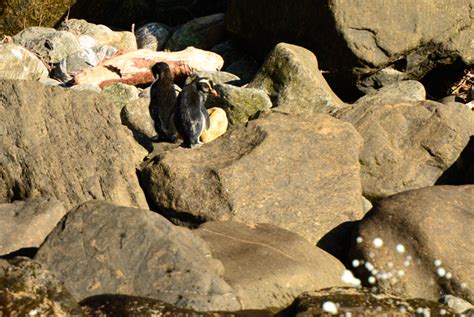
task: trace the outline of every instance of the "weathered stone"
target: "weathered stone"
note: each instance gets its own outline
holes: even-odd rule
[[[44,264],[61,279],[74,296],[79,299],[99,294],[119,294],[141,296],[158,299],[183,308],[190,308],[202,311],[213,310],[239,310],[241,306],[233,290],[221,277],[223,271],[221,263],[211,257],[211,253],[206,243],[201,239],[193,235],[189,229],[175,226],[161,216],[148,210],[120,207],[101,201],[92,201],[80,205],[68,213],[52,232],[37,253],[36,259]]]
[[[98,85],[92,84],[82,84],[78,85],[75,85],[69,88],[72,90],[79,91],[90,91],[98,93],[101,93],[102,90],[101,89]]]
[[[272,104],[268,96],[261,90],[253,88],[243,88],[225,84],[219,84],[214,86],[218,94],[217,97],[209,96],[206,102],[206,108],[217,107],[224,109],[227,115],[230,127],[241,126],[248,122],[250,118],[257,116],[261,113],[269,112]]]
[[[56,87],[47,87],[33,81],[0,81],[0,82],[0,202],[9,202],[28,198],[33,196],[49,194],[63,203],[68,208],[91,199],[103,199],[127,206],[136,206],[147,208],[147,203],[136,178],[135,165],[147,154],[131,137],[125,127],[121,125],[119,117],[112,104],[96,93],[78,92]]]
[[[119,82],[130,85],[145,84],[150,84],[154,79],[150,69],[152,65],[160,61],[168,63],[174,78],[185,78],[193,72],[197,70],[214,71],[219,70],[223,64],[222,58],[217,54],[210,52],[197,49],[191,47],[185,50],[178,52],[156,52],[146,49],[142,49],[130,52],[120,53],[109,59],[105,60],[95,67],[81,72],[75,77],[76,84],[93,83],[103,87],[112,83]]]
[[[227,68],[231,64],[244,58],[249,55],[241,49],[231,40],[227,40],[216,45],[209,50],[216,53],[223,57],[224,63],[223,69]]]
[[[334,94],[324,78],[318,68],[318,62],[314,54],[304,48],[289,44],[283,43],[279,43],[269,55],[254,79],[248,86],[250,88],[256,88],[265,91],[270,97],[274,106],[279,108],[279,110],[291,113],[329,113],[344,105],[340,99]]]
[[[292,116],[276,113],[268,117],[251,121],[244,127],[230,131],[220,138],[199,148],[191,150],[182,148],[173,149],[157,156],[142,165],[140,175],[141,182],[155,208],[176,221],[227,220],[231,219],[248,224],[259,223],[270,223],[297,233],[314,243],[332,228],[345,221],[357,219],[362,216],[361,189],[359,174],[358,154],[363,142],[351,125],[323,115]]]
[[[66,213],[66,210],[63,204],[53,198],[31,198],[25,201],[18,201],[8,204],[0,204],[0,226],[2,229],[0,233],[0,255],[4,255],[23,248],[28,248],[39,247],[49,233]]]
[[[153,118],[152,120],[149,110],[150,98],[139,98],[129,103],[122,108],[121,115],[122,123],[127,126],[130,130],[141,133],[149,138],[151,138],[157,135],[154,125]]]
[[[0,44],[0,79],[10,79],[33,80],[37,80],[48,77],[48,70],[44,64],[39,58],[29,51],[21,46],[11,43],[9,44]]]
[[[44,269],[38,262],[25,258],[16,258],[8,261],[0,259],[0,304],[2,315],[9,316],[82,316],[82,311],[79,305],[60,281],[50,272]]]
[[[278,308],[286,307],[300,294],[307,291],[329,287],[345,285],[341,279],[345,268],[339,261],[296,234],[269,224],[261,224],[249,226],[235,222],[227,222],[209,222],[192,231],[209,244],[213,257],[221,261],[224,267],[224,273],[223,277],[234,289],[243,308],[248,309],[259,309],[271,307]]]
[[[232,84],[240,82],[240,78],[234,74],[223,71],[195,71],[187,78],[185,84],[188,84],[198,77],[206,77],[210,79],[215,83],[213,84]]]
[[[352,123],[364,139],[364,149],[360,158],[364,196],[371,200],[378,199],[407,190],[434,185],[443,173],[456,161],[474,133],[474,118],[468,109],[453,107],[431,101],[414,102],[381,105],[379,104],[363,103],[354,107],[348,111],[343,110],[337,117]]]
[[[437,301],[441,295],[450,294],[472,302],[474,298],[474,263],[472,255],[474,251],[474,234],[470,228],[474,220],[474,185],[463,186],[436,186],[404,192],[384,199],[375,204],[371,211],[364,216],[354,234],[351,253],[351,258],[359,262],[352,262],[363,282],[368,285],[375,285],[383,291],[407,297],[419,297]]]
[[[95,40],[97,45],[108,45],[116,48],[119,50],[137,50],[137,45],[134,33],[126,31],[116,32],[104,25],[90,23],[85,20],[75,19],[67,19],[66,21],[62,22],[58,29],[70,32],[78,37],[80,36],[87,35],[91,37]]]
[[[122,108],[131,102],[139,98],[138,93],[138,89],[134,86],[124,84],[120,83],[115,83],[105,87],[102,91],[101,94],[113,102],[119,114],[121,112]]]
[[[227,131],[228,123],[227,116],[224,110],[216,107],[214,108],[207,109],[209,115],[210,121],[210,126],[202,132],[201,137],[201,141],[204,143],[208,143],[216,139],[221,136]]]
[[[393,104],[407,102],[411,102],[422,101],[426,99],[426,92],[424,86],[419,82],[410,80],[408,81],[403,81],[392,84],[384,87],[380,89],[368,94],[362,97],[355,102],[355,107],[366,105],[377,105],[382,106],[386,104]]]
[[[204,17],[197,18],[190,21],[178,28],[171,36],[165,46],[166,49],[173,51],[177,51],[182,50],[190,46],[206,50],[211,48],[220,42],[221,42],[225,35],[224,14],[220,13]]]
[[[109,58],[115,55],[118,51],[116,48],[109,45],[101,45],[99,46],[94,46],[93,49],[96,54],[97,58],[99,62]]]
[[[28,49],[37,55],[43,62],[53,64],[58,63],[69,55],[77,52],[81,50],[81,47],[76,37],[72,33],[64,31],[58,31],[52,28],[38,27],[28,27],[13,37],[14,42]]]
[[[298,297],[295,301],[282,315],[286,317],[285,312],[289,315],[299,317],[322,316],[358,316],[362,317],[377,316],[397,316],[401,317],[422,316],[448,316],[452,317],[456,316],[455,312],[448,307],[439,303],[422,299],[405,299],[386,294],[372,293],[366,289],[340,288],[330,288],[324,290],[309,292],[305,293]]]
[[[92,49],[88,48],[69,55],[64,59],[57,64],[55,66],[52,72],[52,77],[53,77],[64,82],[68,82],[73,80],[74,76],[82,70],[88,68],[94,67],[99,62],[95,53]]]
[[[450,295],[445,295],[440,298],[440,302],[444,304],[453,309],[456,313],[460,314],[466,312],[470,309],[474,309],[474,305],[473,305],[467,301],[457,297]],[[471,316],[467,314],[466,316]]]
[[[229,65],[224,70],[233,74],[241,78],[239,86],[243,86],[253,80],[260,68],[260,66],[255,59],[249,56],[245,56]]]
[[[137,46],[139,50],[144,48],[149,49],[153,51],[159,51],[163,49],[171,34],[169,28],[163,24],[159,23],[149,23],[142,26],[135,31],[135,35],[137,40]]]

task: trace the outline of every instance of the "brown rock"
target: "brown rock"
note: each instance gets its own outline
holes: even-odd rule
[[[210,119],[210,127],[204,131],[201,135],[201,141],[204,143],[208,143],[216,139],[222,135],[227,131],[228,122],[226,114],[224,110],[215,106],[214,108],[207,109]]]

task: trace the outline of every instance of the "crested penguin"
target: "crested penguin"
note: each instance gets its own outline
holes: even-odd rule
[[[151,71],[155,79],[150,88],[150,100],[149,109],[151,117],[154,121],[155,129],[158,134],[158,141],[175,142],[176,140],[176,129],[172,118],[175,112],[177,99],[172,75],[168,64],[164,62],[158,62],[152,66]]]
[[[203,131],[210,126],[210,119],[207,111],[205,107],[205,103],[208,95],[217,96],[217,92],[214,88],[213,82],[208,78],[198,77],[189,84],[185,86],[179,94],[177,104],[176,111],[174,117],[174,122],[177,130],[183,139],[183,146],[191,148],[198,144],[201,144],[200,137]]]

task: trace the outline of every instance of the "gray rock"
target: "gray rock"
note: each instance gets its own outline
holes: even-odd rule
[[[357,274],[366,285],[376,286],[379,290],[409,298],[423,298],[436,301],[444,294],[454,295],[472,302],[474,298],[474,263],[472,255],[474,251],[474,232],[470,229],[474,220],[474,185],[462,186],[437,186],[408,191],[381,200],[363,217],[355,231],[350,254],[352,259],[357,260],[355,267]]]
[[[99,61],[94,51],[89,48],[87,48],[69,55],[55,66],[52,72],[52,77],[53,77],[64,82],[68,82],[74,79],[75,75],[84,69],[91,68],[97,65]]]
[[[96,54],[98,61],[102,61],[111,57],[117,53],[118,51],[116,48],[109,45],[98,45],[100,46],[95,46],[93,49]]]
[[[228,221],[226,222],[207,222],[193,232],[209,244],[213,257],[221,261],[224,267],[224,273],[223,277],[234,289],[243,308],[247,309],[280,308],[286,307],[302,292],[334,286],[347,286],[341,279],[345,268],[339,261],[296,234],[269,224],[260,224],[249,226],[235,222]]]
[[[135,36],[132,32],[124,31],[117,32],[113,31],[108,27],[104,25],[90,23],[85,20],[77,19],[69,19],[63,22],[62,22],[58,29],[70,32],[78,37],[80,36],[87,35],[93,38],[96,42],[97,46],[104,45],[108,45],[114,47],[119,50],[137,50],[137,45]]]
[[[0,79],[37,80],[47,78],[49,73],[47,68],[41,60],[35,55],[26,49],[19,45],[11,43],[9,44],[0,44]]]
[[[247,123],[251,118],[256,117],[262,113],[268,113],[272,106],[270,99],[264,92],[258,89],[237,87],[232,85],[224,84],[214,86],[219,95],[215,97],[209,96],[206,103],[206,108],[218,107],[224,109],[226,112],[229,123],[229,127],[241,126]]]
[[[355,102],[355,107],[363,105],[378,105],[382,106],[386,104],[391,104],[407,102],[411,102],[422,101],[426,99],[426,92],[424,86],[419,82],[411,80],[406,81],[402,81],[386,86],[368,94],[362,97]]]
[[[113,102],[115,106],[119,114],[124,107],[131,102],[139,98],[138,93],[138,89],[134,86],[121,83],[114,83],[104,87],[101,93],[101,95],[107,98]]]
[[[149,110],[150,98],[139,98],[129,103],[122,108],[121,115],[122,123],[127,126],[131,130],[142,134],[149,138],[151,138],[157,135],[154,125],[153,118],[152,120]]]
[[[279,108],[279,110],[291,113],[329,113],[344,105],[340,99],[334,94],[324,78],[318,68],[318,62],[314,54],[304,48],[289,44],[279,43],[269,55],[254,79],[248,86],[250,88],[256,88],[265,91],[270,97],[274,106]]]
[[[211,257],[211,253],[206,243],[195,235],[188,229],[175,226],[159,215],[148,210],[120,207],[101,201],[92,201],[83,204],[70,211],[51,233],[36,255],[36,259],[44,264],[62,280],[74,296],[79,299],[99,294],[119,294],[141,296],[158,299],[179,307],[200,310],[239,310],[241,306],[233,290],[221,277],[223,272],[222,264]]]
[[[474,309],[474,305],[473,305],[467,301],[452,295],[444,295],[440,298],[440,302],[444,304],[453,309],[456,313],[460,314],[465,312],[471,309]]]
[[[242,86],[250,82],[255,76],[259,70],[260,66],[255,59],[249,56],[246,56],[234,62],[228,66],[224,68],[227,72],[231,73],[241,78],[240,83],[237,85]]]
[[[196,18],[186,23],[177,29],[171,36],[164,48],[173,51],[179,51],[191,46],[202,49],[207,50],[211,48],[220,42],[221,42],[225,35],[224,16],[223,12],[203,17]]]
[[[75,85],[69,88],[72,90],[79,91],[89,91],[99,93],[101,93],[102,90],[101,89],[98,85],[94,84],[78,84],[80,85]]]
[[[8,261],[0,259],[0,283],[1,287],[0,294],[1,312],[7,316],[83,316],[81,308],[62,283],[53,274],[42,267],[40,263],[26,258],[16,258]]]
[[[292,116],[275,113],[267,117],[251,121],[244,127],[232,130],[216,140],[196,149],[177,148],[158,155],[141,166],[140,178],[150,200],[159,211],[176,221],[233,220],[249,224],[258,223],[270,223],[297,233],[314,244],[327,232],[342,222],[357,219],[362,216],[361,191],[358,156],[363,142],[352,126],[325,115]]]
[[[62,60],[71,54],[78,52],[82,49],[76,37],[72,33],[64,31],[57,31],[53,28],[39,27],[28,27],[13,37],[14,42],[28,49],[37,55],[43,62],[51,64],[59,63]]]
[[[227,40],[216,45],[209,50],[216,53],[223,57],[224,63],[223,70],[233,63],[250,56],[249,54],[245,52],[241,49],[231,40]]]
[[[121,205],[147,208],[147,203],[137,180],[135,167],[147,153],[132,138],[126,127],[121,124],[120,119],[112,104],[96,93],[78,92],[56,87],[47,87],[39,83],[30,81],[5,81],[0,81],[0,176],[0,202],[6,203],[15,200],[23,200],[33,196],[49,194],[59,200],[68,208],[84,201],[95,199],[104,199]]]
[[[234,83],[238,83],[241,79],[239,77],[231,73],[223,71],[195,71],[186,79],[185,84],[188,84],[198,77],[206,77],[210,79],[215,83],[213,84],[230,84],[234,85]]]
[[[287,310],[293,316],[299,317],[320,316],[397,316],[403,317],[418,316],[448,316],[452,317],[456,316],[454,311],[442,304],[424,299],[406,299],[383,293],[373,293],[366,289],[340,288],[330,288],[322,290],[309,292],[300,295]]]
[[[49,233],[66,213],[66,210],[63,204],[53,198],[31,198],[25,201],[18,201],[8,204],[0,204],[0,226],[2,229],[0,233],[0,255],[4,255],[23,248],[28,248],[39,247]]]
[[[384,105],[367,103],[358,105],[348,111],[344,111],[336,116],[353,124],[364,139],[364,148],[360,160],[364,195],[371,200],[376,200],[402,191],[434,185],[446,170],[456,161],[474,133],[474,118],[468,109],[453,107],[431,101],[388,104]]]
[[[154,51],[158,51],[163,49],[171,34],[169,29],[166,25],[159,23],[149,23],[142,26],[135,31],[135,35],[137,40],[137,48],[140,49],[144,48],[153,50]]]

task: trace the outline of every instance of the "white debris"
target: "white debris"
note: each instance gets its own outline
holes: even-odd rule
[[[399,274],[397,275],[401,277],[405,275],[405,274],[404,270],[400,270],[396,273]]]
[[[441,265],[442,263],[442,261],[438,259],[435,259],[434,261],[434,265],[437,267]]]
[[[359,236],[359,237],[356,238],[356,242],[358,243],[362,243],[363,242],[363,238]]]
[[[396,247],[396,251],[399,253],[404,253],[405,251],[405,249],[404,245],[400,244],[397,244]]]
[[[375,238],[373,241],[374,246],[377,248],[379,248],[383,246],[383,240],[380,238]]]
[[[365,264],[365,268],[369,271],[370,271],[374,270],[374,266],[369,262],[366,262]]]
[[[358,287],[361,285],[361,281],[353,276],[353,273],[349,270],[345,270],[341,278],[344,283],[352,285],[354,287]]]
[[[338,309],[335,303],[334,303],[330,301],[327,301],[323,303],[322,308],[324,311],[332,314],[336,314],[338,313]]]
[[[36,316],[38,313],[39,312],[35,309],[34,309],[29,312],[29,316]]]
[[[376,282],[376,278],[373,276],[371,276],[368,278],[368,282],[371,284],[375,284]]]
[[[446,279],[451,279],[452,278],[452,274],[449,272],[447,272],[445,276]]]
[[[437,269],[437,274],[441,277],[445,276],[446,274],[446,270],[444,268],[440,267]]]
[[[440,313],[439,311],[440,315],[445,315],[446,314],[446,310],[444,309],[440,309]]]
[[[352,266],[355,267],[357,267],[361,264],[359,260],[355,259],[352,261]]]

